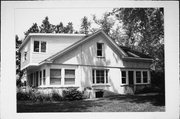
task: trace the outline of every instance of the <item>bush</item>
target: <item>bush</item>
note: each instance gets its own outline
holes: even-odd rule
[[[17,100],[26,101],[26,100],[30,100],[30,97],[28,93],[24,92],[18,92],[17,95]]]
[[[158,72],[152,71],[151,74],[151,81],[152,87],[159,88],[159,92],[161,93],[165,93],[165,78],[164,74],[165,76],[164,72]]]
[[[56,92],[53,92],[52,95],[52,99],[55,101],[60,101],[64,99]]]
[[[81,100],[83,98],[83,94],[79,91],[76,89],[67,89],[69,90],[64,90],[63,92],[63,96],[65,100],[72,100],[70,101],[75,100]]]

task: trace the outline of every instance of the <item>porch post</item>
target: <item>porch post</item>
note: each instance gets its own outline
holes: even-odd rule
[[[46,85],[49,86],[50,84],[50,68],[47,64],[45,71],[46,69]]]

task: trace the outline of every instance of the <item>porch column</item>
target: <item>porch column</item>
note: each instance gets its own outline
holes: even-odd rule
[[[45,70],[46,70],[46,85],[49,86],[50,84],[50,67],[48,65]]]

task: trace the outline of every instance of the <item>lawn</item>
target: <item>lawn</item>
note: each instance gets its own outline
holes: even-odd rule
[[[165,100],[164,96],[160,95],[140,95],[128,96],[116,95],[118,96],[113,96],[105,98],[101,98],[92,100],[87,100],[71,101],[51,102],[43,102],[45,103],[39,102],[35,102],[35,103],[28,101],[18,101],[17,104],[17,112],[160,112],[165,111]]]

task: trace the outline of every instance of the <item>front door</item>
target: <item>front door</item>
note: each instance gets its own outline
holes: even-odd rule
[[[133,71],[128,71],[128,75],[129,87],[131,91],[131,94],[134,94],[134,78]]]
[[[128,71],[128,75],[129,85],[133,85],[134,83],[133,71]]]

